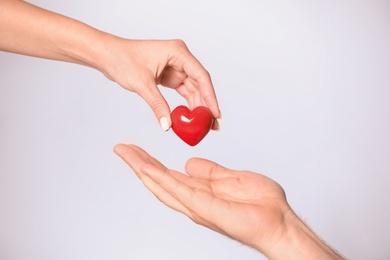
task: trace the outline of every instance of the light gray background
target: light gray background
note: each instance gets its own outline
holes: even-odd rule
[[[100,29],[128,38],[147,39],[182,38],[211,74],[222,110],[221,131],[211,133],[197,146],[191,149],[171,132],[162,133],[149,107],[137,95],[127,92],[95,71],[81,66],[5,53],[0,53],[0,254],[2,260],[47,259],[263,259],[260,254],[236,242],[194,224],[185,217],[165,207],[146,190],[130,169],[111,150],[119,142],[138,144],[171,168],[182,171],[186,160],[193,156],[205,157],[233,169],[247,169],[265,174],[279,182],[285,189],[292,207],[322,238],[350,259],[389,259],[390,223],[390,157],[390,1],[363,1],[179,1],[71,0],[55,1],[33,0],[35,4],[80,20]],[[171,90],[162,90],[172,108],[185,102]]]

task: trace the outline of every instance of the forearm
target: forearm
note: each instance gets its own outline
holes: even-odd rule
[[[76,20],[51,12],[19,0],[0,0],[0,50],[32,56],[76,63],[99,69],[101,63],[100,59],[107,50],[103,44],[107,42],[107,38],[115,38],[114,36],[104,33]]]
[[[298,259],[302,260],[307,259],[345,259],[326,244],[292,211],[286,217],[286,233],[278,242],[275,246],[269,249],[265,254],[270,259]]]

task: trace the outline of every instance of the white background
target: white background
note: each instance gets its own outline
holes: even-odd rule
[[[186,160],[194,156],[207,158],[234,169],[245,169],[263,173],[279,182],[285,188],[290,203],[296,212],[327,242],[350,259],[389,259],[390,223],[390,101],[390,1],[363,1],[243,1],[113,0],[55,1],[33,0],[35,4],[80,20],[100,29],[126,38],[143,39],[182,38],[211,74],[223,114],[220,133],[212,132],[196,147],[190,148],[170,131],[163,134],[147,104],[133,93],[129,93],[94,70],[77,65],[39,59],[0,52],[0,260],[135,259],[262,259],[261,254],[249,248],[195,224],[185,217],[164,206],[147,191],[131,170],[112,151],[114,144],[121,142],[138,144],[169,167],[182,171]],[[172,109],[185,101],[179,95],[170,90],[162,90]]]

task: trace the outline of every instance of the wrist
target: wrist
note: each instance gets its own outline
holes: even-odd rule
[[[281,238],[270,248],[264,253],[269,259],[344,259],[339,255],[319,238],[291,209],[285,216],[285,231]]]
[[[74,36],[72,36],[72,30],[64,34],[64,38],[58,41],[58,45],[59,51],[66,61],[79,64],[93,68],[103,72],[104,70],[103,65],[107,56],[112,48],[109,47],[115,42],[118,37],[104,32],[77,21],[73,21],[75,22],[73,30]]]

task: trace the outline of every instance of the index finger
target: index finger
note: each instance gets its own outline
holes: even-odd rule
[[[171,64],[170,65],[177,68],[179,70],[184,70],[188,77],[188,79],[194,87],[196,87],[203,99],[215,118],[220,118],[221,114],[214,89],[209,72],[205,69],[202,65],[189,50],[186,45],[183,41],[178,41],[179,44],[178,49],[181,50],[177,55],[176,51],[175,54],[170,60]]]
[[[221,114],[212,82],[211,77],[209,73],[199,62],[195,57],[192,58],[196,60],[192,63],[184,64],[184,70],[188,76],[188,80],[190,81],[192,85],[198,89],[201,96],[206,104],[206,106],[210,109],[212,113],[215,118],[220,118]]]

